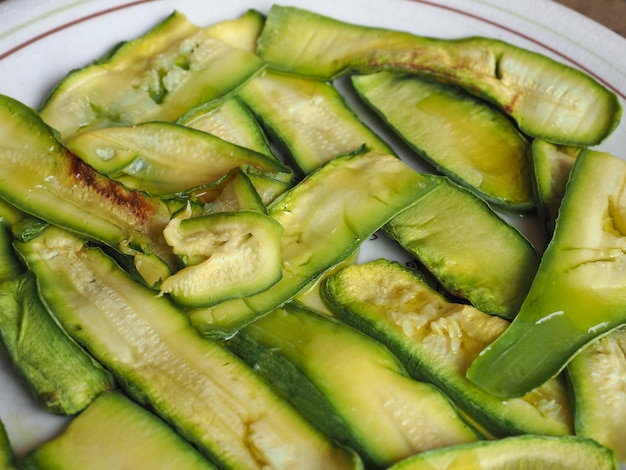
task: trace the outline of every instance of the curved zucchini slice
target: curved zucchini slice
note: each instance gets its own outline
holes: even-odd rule
[[[570,174],[575,161],[582,149],[577,147],[558,146],[536,138],[531,145],[532,152],[533,171],[537,196],[537,209],[539,216],[543,219],[547,234],[551,237],[554,232],[557,216]]]
[[[623,326],[589,344],[574,357],[567,367],[567,373],[573,390],[575,427],[576,434],[593,439],[614,451],[619,462],[626,465],[626,430],[624,426],[626,419],[626,404],[623,399],[626,388],[626,327]]]
[[[89,407],[73,420],[62,433],[29,452],[20,463],[21,467],[26,470],[51,470],[65,468],[89,468],[93,470],[102,470],[128,468],[170,469],[175,468],[194,470],[216,470],[214,466],[169,426],[148,411],[121,394],[114,392],[107,392],[99,396]]]
[[[468,378],[490,393],[503,397],[521,396],[557,375],[577,352],[589,342],[626,322],[626,256],[625,252],[626,228],[626,162],[610,154],[586,149],[576,159],[561,207],[554,234],[544,254],[539,268],[520,311],[506,332],[482,351],[468,370]]]
[[[208,214],[222,212],[228,212],[245,210],[250,211],[256,211],[263,214],[267,214],[267,209],[259,194],[254,186],[250,177],[241,167],[230,171],[223,180],[223,184],[219,184],[214,187],[213,191],[207,186],[203,193],[195,192],[193,201],[199,203],[203,204],[202,214]]]
[[[525,435],[494,441],[482,441],[426,452],[409,458],[393,466],[388,470],[430,470],[437,469],[458,470],[469,468],[479,470],[522,469],[563,470],[573,468],[603,470],[617,470],[617,465],[611,451],[592,440],[573,436],[555,437]]]
[[[341,323],[308,310],[289,304],[248,325],[226,343],[228,347],[254,367],[255,371],[288,396],[299,410],[327,434],[354,449],[368,462],[376,468],[383,468],[416,453],[436,448],[478,440],[477,432],[466,424],[448,398],[432,385],[409,378],[400,362],[380,343]],[[308,391],[303,383],[310,383],[322,396],[322,406],[310,399],[316,393]],[[338,419],[343,425],[335,424]]]
[[[193,25],[181,12],[175,12],[143,36],[123,44],[108,56],[92,64],[69,73],[56,87],[41,108],[41,115],[48,124],[59,131],[63,142],[77,134],[91,129],[121,125],[125,126],[148,121],[174,121],[191,108],[231,92],[264,67],[264,62],[252,52],[231,45],[211,33],[211,27],[203,28]]]
[[[268,209],[268,215],[282,225],[284,230],[282,241],[282,278],[270,288],[253,296],[226,301],[210,308],[191,310],[190,315],[193,323],[204,335],[227,336],[259,316],[266,314],[293,298],[326,271],[353,254],[366,239],[399,212],[410,205],[430,183],[424,175],[416,172],[394,155],[365,152],[334,158],[274,201]]]
[[[352,82],[358,94],[416,153],[453,180],[467,187],[492,203],[509,210],[525,211],[534,209],[535,203],[529,162],[527,156],[528,142],[506,116],[484,102],[466,93],[462,89],[427,78],[389,72],[352,76]]]
[[[225,100],[221,99],[201,105],[191,110],[176,121],[178,124],[212,134],[226,141],[255,151],[271,157],[276,158],[262,129],[252,113],[239,96],[233,96]]]
[[[73,415],[83,410],[102,392],[114,388],[115,384],[110,374],[68,336],[46,309],[40,300],[33,273],[28,273],[0,284],[0,336],[15,368],[27,384],[34,397],[50,412],[62,415]]]
[[[211,134],[171,123],[159,122],[150,122],[128,127],[112,127],[84,132],[67,141],[66,146],[75,154],[98,171],[132,189],[144,191],[155,196],[167,196],[217,181],[232,169],[244,166],[252,166],[268,172],[280,172],[290,175],[292,171],[276,159],[233,144]]]
[[[256,44],[265,22],[265,16],[260,12],[253,9],[249,9],[238,18],[222,21],[209,26],[206,29],[208,34],[224,41],[234,47],[254,53],[256,52]]]
[[[454,40],[427,38],[408,33],[347,23],[298,8],[274,5],[270,10],[256,51],[272,68],[327,80],[352,70],[367,72],[386,70],[429,75],[447,82],[459,85],[471,92],[492,101],[516,121],[521,130],[529,135],[553,142],[568,145],[589,146],[599,143],[615,129],[621,117],[621,106],[616,95],[584,73],[540,54],[495,39],[476,37]]]
[[[265,70],[263,74],[258,75],[251,80],[240,90],[239,95],[252,110],[267,131],[281,147],[296,167],[305,175],[310,173],[332,158],[349,153],[362,146],[381,153],[392,153],[392,149],[363,123],[347,105],[343,97],[332,84],[312,79]]]
[[[429,176],[433,183],[430,191],[425,191],[414,204],[390,220],[384,227],[384,231],[421,262],[435,277],[448,292],[469,301],[481,311],[512,319],[517,313],[529,289],[539,265],[540,257],[528,240],[516,229],[507,223],[490,208],[483,200],[444,177]]]
[[[359,468],[353,455],[333,445],[286,402],[273,392],[245,363],[214,341],[201,337],[191,325],[186,315],[165,298],[156,296],[154,291],[134,281],[98,248],[89,248],[80,239],[55,227],[50,227],[38,237],[26,243],[15,244],[18,250],[37,277],[42,298],[68,333],[86,348],[123,383],[128,393],[172,425],[186,438],[221,468],[259,469],[263,468],[292,469],[296,466],[308,468]]]
[[[166,241],[173,246],[174,253],[180,257],[194,260],[193,265],[188,265],[166,279],[161,286],[161,294],[168,294],[177,304],[190,308],[211,306],[229,299],[249,296],[269,288],[282,278],[281,259],[281,245],[283,229],[279,223],[265,214],[255,211],[243,210],[231,212],[219,212],[199,217],[194,217],[182,220],[174,217],[164,232]]]
[[[174,266],[176,262],[170,248],[164,241],[162,232],[170,218],[170,211],[161,200],[149,197],[143,192],[129,190],[119,183],[100,174],[71,153],[58,142],[55,132],[45,124],[37,113],[14,99],[0,95],[0,180],[11,183],[0,185],[0,197],[26,213],[108,245],[123,252],[126,244],[138,251],[156,255],[170,266]]]
[[[428,286],[412,271],[395,262],[381,260],[350,266],[327,278],[323,292],[331,310],[341,319],[382,342],[399,358],[414,377],[434,384],[447,394],[470,418],[489,434],[499,437],[523,433],[554,435],[572,434],[571,415],[567,390],[559,380],[554,380],[521,398],[505,400],[487,393],[470,382],[465,375],[468,366],[481,350],[504,332],[509,324],[506,320],[486,314],[470,306],[449,302]]]

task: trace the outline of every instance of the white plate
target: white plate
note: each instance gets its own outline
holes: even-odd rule
[[[53,86],[71,69],[83,66],[103,54],[119,41],[131,39],[145,32],[175,9],[182,11],[196,24],[205,25],[239,16],[250,7],[266,13],[273,2],[269,0],[230,0],[226,1],[184,0],[0,0],[0,93],[11,96],[37,108]],[[529,49],[538,51],[588,72],[618,95],[626,108],[626,40],[609,30],[558,4],[542,0],[396,0],[291,0],[282,3],[313,9],[320,13],[352,22],[404,30],[420,35],[452,38],[473,35],[499,38]],[[12,372],[5,356],[0,353],[0,419],[4,422],[15,450],[21,454],[55,433],[65,423],[65,419],[51,416],[38,408]],[[626,159],[626,121],[598,148]],[[532,241],[541,244],[537,234],[529,230],[528,234]],[[528,222],[523,220],[519,224],[526,232]]]

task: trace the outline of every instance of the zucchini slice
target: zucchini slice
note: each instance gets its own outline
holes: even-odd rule
[[[40,109],[43,119],[60,133],[63,141],[86,130],[120,125],[125,126],[148,121],[174,121],[197,105],[235,91],[244,82],[264,67],[264,62],[252,52],[231,45],[217,36],[225,32],[211,34],[211,27],[203,28],[194,25],[180,12],[175,12],[143,36],[122,44],[109,55],[90,65],[71,72],[57,85]]]
[[[588,437],[613,450],[619,463],[626,464],[626,430],[624,426],[626,419],[626,403],[624,399],[626,392],[626,326],[623,326],[592,342],[577,354],[568,365],[567,372],[573,392],[575,416],[575,430],[577,435]]]
[[[233,144],[211,134],[179,125],[162,122],[150,122],[127,127],[113,127],[83,132],[66,142],[67,148],[96,170],[123,184],[130,189],[141,190],[155,196],[167,196],[217,181],[232,169],[244,166],[252,166],[264,171],[276,173],[281,172],[286,174],[286,180],[291,176],[291,170],[274,158]]]
[[[268,207],[268,215],[282,225],[284,230],[282,241],[282,278],[270,288],[252,296],[229,300],[209,308],[195,309],[189,312],[193,324],[202,334],[214,336],[227,336],[258,317],[268,313],[293,298],[327,270],[352,255],[366,239],[399,212],[409,206],[430,184],[429,180],[422,174],[416,172],[394,155],[365,152],[338,157],[330,161],[279,197]]]
[[[486,314],[470,306],[448,302],[438,293],[426,285],[416,273],[398,263],[381,259],[371,262],[350,266],[327,278],[323,292],[330,308],[338,318],[372,336],[384,344],[400,359],[411,374],[418,379],[433,383],[448,395],[469,418],[488,433],[497,437],[519,434],[567,435],[573,432],[568,392],[561,380],[554,380],[520,398],[505,400],[487,393],[470,382],[465,375],[467,368],[482,349],[505,331],[509,324],[506,320]]]
[[[521,396],[557,375],[577,352],[589,342],[626,322],[626,162],[610,154],[586,149],[577,156],[561,206],[554,234],[544,254],[539,268],[520,311],[506,332],[482,351],[468,370],[468,377],[476,384],[492,394],[503,397]]]
[[[400,362],[381,344],[342,323],[288,303],[284,308],[275,311],[252,323],[228,340],[226,345],[253,367],[255,371],[272,383],[286,396],[290,397],[295,406],[329,435],[354,449],[374,468],[384,468],[413,454],[436,448],[478,440],[479,436],[460,416],[454,406],[445,395],[432,385],[409,378]],[[311,398],[321,393],[321,404]],[[317,390],[311,393],[310,386]]]
[[[30,451],[20,463],[20,468],[27,470],[50,470],[66,468],[104,470],[128,468],[162,470],[177,468],[188,470],[214,470],[218,468],[213,465],[170,427],[148,411],[117,392],[107,392],[100,395],[89,407],[73,420],[61,434]]]
[[[416,257],[423,266],[427,268],[448,292],[469,301],[481,311],[511,319],[516,315],[529,289],[539,265],[540,257],[532,245],[517,229],[510,225],[494,212],[486,202],[467,190],[440,176],[428,176],[432,183],[429,191],[424,191],[416,202],[388,222],[384,227],[384,231],[400,244],[403,248]]]
[[[516,121],[521,130],[529,135],[559,144],[585,146],[598,144],[616,128],[621,116],[621,106],[616,95],[584,73],[541,54],[526,50],[496,39],[477,37],[453,40],[422,37],[410,33],[347,23],[299,8],[273,5],[269,12],[256,51],[272,68],[327,80],[354,70],[362,73],[386,70],[429,75],[446,82],[457,84],[469,91],[491,101]]]
[[[522,469],[565,470],[575,468],[601,470],[617,470],[617,465],[611,451],[592,440],[573,436],[557,437],[526,435],[491,441],[483,441],[440,449],[413,456],[393,466],[388,470],[431,470],[435,469],[458,470],[469,468],[481,470]]]
[[[190,324],[186,315],[165,298],[156,296],[154,291],[134,281],[99,249],[86,246],[82,240],[56,227],[50,227],[38,237],[15,246],[37,278],[40,292],[46,304],[68,333],[91,352],[93,356],[112,372],[132,397],[153,410],[220,467],[248,469],[274,468],[290,470],[297,466],[307,468],[358,468],[359,463],[352,453],[334,446],[286,402],[277,395],[244,363],[216,342],[200,336]]]
[[[276,158],[264,132],[252,113],[239,96],[233,96],[226,99],[219,99],[194,108],[177,120],[178,124],[212,134],[226,141],[255,151],[271,157]]]
[[[535,182],[537,206],[538,213],[544,223],[547,235],[552,236],[554,232],[557,217],[573,165],[578,155],[583,150],[580,148],[554,145],[536,138],[531,145],[532,153],[533,171]]]
[[[351,77],[358,95],[417,153],[442,173],[475,192],[486,200],[507,210],[528,211],[535,208],[533,187],[528,159],[528,142],[504,114],[459,88],[422,77],[388,72]]]
[[[332,84],[312,79],[265,70],[263,74],[257,75],[240,90],[239,95],[251,109],[268,132],[283,150],[294,165],[305,175],[310,173],[332,158],[349,153],[362,146],[381,153],[392,153],[392,149],[363,123],[347,105],[343,97]]]
[[[62,329],[40,301],[33,273],[25,273],[17,278],[0,283],[0,338],[8,353],[16,370],[24,380],[35,397],[49,412],[62,415],[73,415],[83,410],[102,392],[114,388],[115,384],[113,378]]]
[[[67,150],[57,139],[56,133],[44,123],[37,113],[20,102],[5,96],[0,96],[0,180],[12,183],[0,185],[0,197],[24,212],[102,243],[122,252],[126,251],[126,245],[143,253],[156,255],[171,267],[176,265],[175,258],[161,233],[170,219],[170,211],[160,199],[149,197],[143,192],[129,190],[117,182],[102,175]]]
[[[161,294],[167,294],[178,304],[188,308],[212,306],[228,299],[246,297],[267,289],[279,281],[282,276],[281,255],[282,227],[278,222],[266,215],[256,211],[243,210],[230,212],[219,212],[199,217],[194,217],[182,220],[174,217],[164,232],[167,241],[173,246],[174,253],[186,260],[193,259],[193,264],[186,262],[187,266],[165,279],[161,287]]]
[[[224,41],[234,47],[254,53],[256,52],[256,45],[265,21],[265,17],[260,11],[253,9],[249,9],[239,17],[234,19],[222,21],[206,27],[206,31],[210,36],[218,38]]]

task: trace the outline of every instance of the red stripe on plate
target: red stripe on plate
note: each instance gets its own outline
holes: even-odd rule
[[[136,1],[99,11],[83,17],[76,19],[35,36],[5,52],[0,54],[0,61],[23,49],[30,45],[39,41],[58,32],[100,16],[103,16],[110,13],[132,7],[140,4],[152,2],[156,0],[136,0]]]
[[[468,17],[501,29],[536,44],[569,62],[597,80],[613,91],[623,99],[626,100],[626,93],[614,86],[582,64],[556,49],[538,40],[519,31],[499,23],[479,16],[469,12],[452,7],[431,2],[427,0],[410,0],[415,3],[418,3],[438,8]]]
[[[431,2],[427,0],[409,0],[411,1],[451,12],[480,21],[508,32],[536,44],[569,62],[597,80],[613,91],[623,99],[626,100],[626,93],[617,88],[582,64],[556,49],[540,41],[521,32],[494,21],[487,19],[466,11],[452,7]],[[157,0],[139,0],[107,9],[82,17],[47,31],[28,40],[1,54],[0,55],[0,60],[4,59],[26,47],[47,37],[72,26],[113,12]]]

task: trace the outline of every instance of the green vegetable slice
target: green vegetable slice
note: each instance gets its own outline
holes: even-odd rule
[[[431,184],[424,175],[414,171],[394,155],[365,152],[335,158],[275,200],[268,209],[268,215],[283,226],[284,232],[282,243],[282,278],[270,288],[253,296],[226,301],[210,308],[191,310],[190,316],[194,325],[204,335],[227,336],[260,316],[268,313],[293,298],[327,270],[350,256],[360,245],[393,216],[410,205]]]
[[[274,141],[285,151],[290,160],[304,176],[310,173],[332,158],[346,154],[363,145],[374,151],[382,153],[392,153],[392,149],[363,123],[347,105],[345,100],[332,84],[299,76],[280,73],[270,70],[266,70],[249,81],[242,89],[239,94],[256,115]]]
[[[231,143],[211,134],[179,125],[162,122],[150,122],[128,127],[120,126],[86,131],[67,141],[66,146],[84,161],[100,172],[132,189],[144,191],[154,196],[167,196],[217,181],[231,170],[243,166],[249,166],[271,173],[285,173],[285,179],[289,179],[292,171],[274,158]]]
[[[496,441],[482,441],[475,443],[450,447],[419,454],[393,466],[388,470],[431,470],[435,469],[458,470],[470,468],[477,470],[526,469],[535,468],[545,470],[565,470],[573,468],[603,470],[617,470],[617,465],[611,452],[590,439],[585,439],[578,437],[552,437],[527,435],[525,436],[511,437]]]
[[[155,120],[164,121],[174,121],[195,106],[232,92],[264,67],[264,62],[252,52],[231,45],[217,36],[226,32],[211,33],[211,27],[201,28],[191,23],[181,12],[175,12],[143,36],[122,44],[109,55],[92,64],[69,73],[56,87],[40,109],[43,119],[60,132],[63,142],[77,134],[90,129],[133,124]],[[236,23],[229,21],[228,25],[236,27]]]
[[[531,144],[535,185],[537,196],[537,211],[544,223],[546,232],[550,237],[553,235],[558,213],[569,177],[576,158],[583,149],[576,147],[570,147],[554,145],[536,138]]]
[[[72,154],[58,141],[55,131],[45,124],[37,113],[20,102],[5,96],[0,96],[0,180],[12,182],[0,185],[0,197],[24,212],[110,246],[122,252],[132,249],[145,254],[158,256],[171,267],[176,263],[170,248],[165,243],[162,232],[170,218],[170,210],[160,199],[149,197],[143,192],[129,190],[119,183],[104,176]]]
[[[510,319],[516,315],[528,291],[539,265],[540,258],[536,250],[523,235],[494,212],[486,202],[465,189],[440,176],[429,176],[432,182],[430,190],[424,191],[418,200],[408,208],[390,220],[383,230],[420,261],[435,277],[447,291],[458,297],[466,299],[479,309],[487,313],[494,314]]]
[[[465,375],[467,368],[481,350],[504,332],[509,324],[506,320],[486,314],[468,305],[449,302],[426,284],[415,272],[395,262],[382,259],[347,267],[327,278],[322,292],[332,312],[340,319],[382,342],[399,358],[414,377],[434,384],[447,394],[470,419],[490,434],[498,437],[527,433],[553,435],[564,435],[573,433],[568,394],[561,380],[554,380],[518,399],[503,400],[485,392],[470,382]]]
[[[540,266],[520,311],[506,332],[480,354],[468,370],[468,378],[490,393],[503,397],[521,396],[558,374],[581,348],[595,338],[623,324],[626,320],[626,257],[624,248],[626,241],[626,162],[607,153],[587,149],[577,157],[561,206],[554,235],[543,256]]]
[[[273,68],[327,80],[354,70],[361,72],[388,70],[429,75],[446,82],[458,84],[473,93],[492,101],[515,120],[522,131],[534,137],[561,144],[587,146],[599,143],[615,129],[621,117],[621,106],[616,95],[584,73],[537,53],[494,39],[478,37],[451,40],[422,37],[409,33],[352,24],[294,7],[273,5],[269,12],[257,49],[258,54]]]
[[[252,323],[228,340],[227,346],[250,364],[263,377],[272,383],[295,403],[297,408],[330,436],[353,448],[375,468],[382,468],[410,455],[432,449],[476,440],[480,437],[460,416],[454,406],[445,395],[432,385],[409,378],[400,362],[381,344],[342,323],[289,303],[282,309],[276,310]],[[321,393],[322,397],[317,402],[312,398]]]
[[[422,157],[442,173],[475,192],[488,201],[509,210],[527,211],[536,207],[527,153],[528,142],[504,114],[456,87],[419,76],[382,72],[373,74],[351,77],[358,95],[404,140]]]
[[[127,392],[172,425],[186,438],[219,466],[228,468],[259,469],[268,467],[291,470],[296,466],[316,468],[358,468],[359,461],[350,452],[335,446],[265,384],[242,361],[214,341],[201,337],[191,325],[186,315],[165,298],[156,296],[154,291],[134,281],[99,249],[86,246],[82,240],[56,227],[50,227],[38,237],[26,243],[16,244],[18,250],[37,277],[42,298],[68,333],[87,349],[124,384]]]
[[[178,304],[188,308],[212,306],[229,299],[249,296],[268,289],[282,278],[281,259],[281,246],[283,227],[273,219],[262,213],[255,211],[243,210],[230,212],[219,212],[203,216],[184,219],[174,218],[165,230],[166,241],[172,245],[175,254],[187,260],[192,259],[194,264],[187,262],[187,266],[165,279],[161,287],[161,294],[167,294]]]
[[[626,325],[590,343],[574,357],[567,367],[567,372],[573,392],[576,434],[593,439],[614,451],[617,459],[622,464],[626,464],[626,431],[624,424],[626,417],[626,404],[623,398],[626,391]]]
[[[28,453],[20,463],[20,468],[34,470],[51,470],[65,468],[89,468],[93,470],[105,470],[127,468],[169,469],[174,468],[193,470],[213,470],[217,468],[213,465],[169,426],[148,411],[121,394],[114,392],[107,392],[102,394],[58,435]]]
[[[226,99],[220,99],[198,106],[187,113],[178,120],[178,124],[212,134],[224,140],[269,156],[276,158],[262,129],[251,112],[238,95]]]
[[[114,382],[110,374],[67,335],[40,301],[35,280],[30,272],[4,282],[0,285],[0,338],[11,358],[14,366],[40,404],[53,414],[72,415],[83,410],[101,393],[114,387]]]

